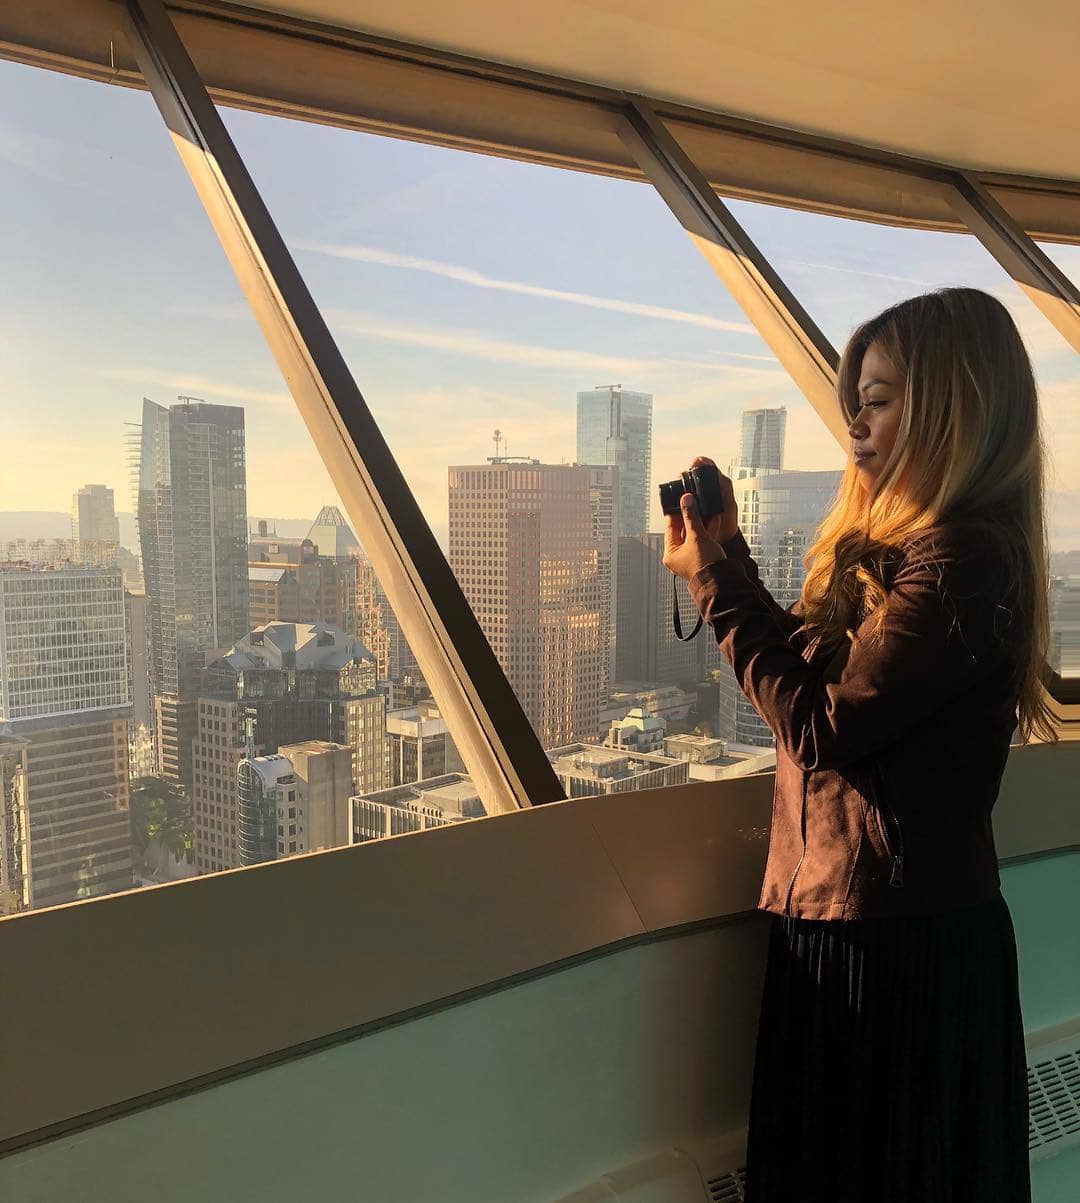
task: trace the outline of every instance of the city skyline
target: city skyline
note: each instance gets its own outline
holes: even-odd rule
[[[225,118],[437,536],[445,539],[444,466],[481,457],[495,426],[505,431],[511,453],[525,449],[549,462],[571,461],[574,449],[573,397],[599,379],[619,379],[655,397],[654,479],[667,479],[698,451],[726,464],[735,452],[739,409],[786,404],[790,439],[807,470],[837,467],[841,451],[651,189],[631,183],[225,110]],[[14,337],[0,351],[13,396],[10,434],[29,450],[48,446],[54,478],[85,479],[86,468],[124,499],[126,470],[117,437],[138,393],[169,398],[180,393],[248,407],[252,513],[286,518],[338,500],[146,95],[5,64],[0,76],[2,150],[15,184],[0,201],[7,228],[16,231],[1,312]],[[730,205],[820,325],[838,345],[856,322],[901,296],[947,282],[987,287],[1010,303],[1038,363],[1050,446],[1058,468],[1054,547],[1080,547],[1080,426],[1076,356],[971,237],[936,232],[892,229],[743,202]],[[49,474],[32,470],[30,453],[0,481],[0,511],[62,510],[68,502]],[[1054,247],[1056,259],[1080,277],[1080,247]],[[327,188],[298,189],[297,179],[328,180],[337,203],[326,204]],[[47,242],[55,252],[44,268],[36,248]],[[428,419],[454,413],[454,425]]]

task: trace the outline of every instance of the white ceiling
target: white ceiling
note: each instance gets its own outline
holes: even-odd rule
[[[878,6],[839,0],[694,0],[543,0],[542,4],[510,0],[382,0],[271,0],[250,6],[288,14],[732,114],[974,168],[1080,179],[1080,4],[1073,0],[909,0]]]

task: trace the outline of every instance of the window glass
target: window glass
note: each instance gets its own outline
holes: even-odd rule
[[[1051,558],[1052,667],[1066,677],[1080,674],[1080,357],[973,235],[886,226],[742,201],[729,201],[732,211],[839,351],[857,324],[899,300],[940,286],[959,285],[981,288],[1000,299],[1012,313],[1032,359],[1039,387],[1043,430],[1047,456],[1047,502]],[[1079,248],[1057,246],[1053,251],[1065,271],[1080,267]]]
[[[1080,245],[1056,243],[1038,240],[1037,244],[1059,268],[1076,286],[1080,288]]]
[[[223,116],[543,745],[570,795],[677,782],[730,769],[746,751],[759,751],[767,729],[736,720],[716,649],[706,637],[681,645],[671,634],[671,579],[659,564],[661,520],[656,485],[677,475],[697,453],[774,480],[761,494],[762,523],[777,531],[768,571],[795,588],[806,540],[836,484],[843,453],[650,186],[236,111]]]
[[[298,852],[347,842],[350,795],[386,785],[385,709],[376,666],[359,636],[361,567],[335,523],[337,498],[148,94],[0,61],[0,149],[5,175],[0,204],[5,286],[1,291],[5,458],[0,493],[0,914],[63,903],[276,856],[281,785],[308,816],[288,843]],[[315,790],[320,757],[345,761],[337,794]]]

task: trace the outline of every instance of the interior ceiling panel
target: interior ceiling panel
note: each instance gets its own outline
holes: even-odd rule
[[[665,0],[551,0],[528,6],[503,0],[461,0],[454,4],[424,0],[397,0],[392,6],[370,0],[293,0],[246,5],[484,59],[970,168],[1080,180],[1080,4],[1058,0],[984,0],[976,5],[925,0],[874,9],[836,0],[808,4],[800,0]]]

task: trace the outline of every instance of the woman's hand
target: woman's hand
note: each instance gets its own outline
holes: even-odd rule
[[[726,543],[738,533],[738,516],[733,487],[731,480],[717,468],[723,496],[723,512],[709,521],[706,528],[711,538],[722,544]],[[692,461],[691,469],[702,466],[717,466],[709,457],[699,456]]]
[[[670,571],[688,581],[706,566],[726,558],[723,548],[710,532],[717,529],[720,515],[711,519],[708,527],[703,523],[694,496],[688,493],[681,497],[682,516],[665,515],[665,547],[663,563]]]

